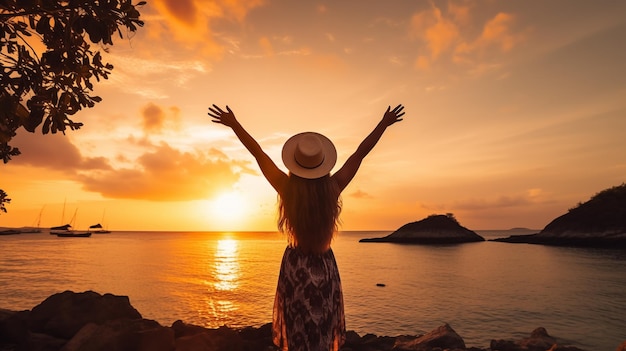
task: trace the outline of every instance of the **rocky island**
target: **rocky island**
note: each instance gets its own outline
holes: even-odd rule
[[[513,235],[506,238],[493,239],[493,241],[512,243],[521,243],[563,246],[626,248],[626,184],[614,187],[603,190],[584,203],[580,203],[566,213],[553,220],[539,233],[526,235]]]
[[[128,297],[89,291],[78,293],[67,291],[50,296],[31,310],[21,311],[0,310],[0,351],[112,351],[275,351],[279,350],[272,344],[271,323],[258,327],[232,328],[225,326],[213,329],[177,321],[169,327],[160,325],[157,321],[144,318],[130,303]],[[539,327],[532,331],[528,337],[517,340],[492,339],[489,346],[482,348],[466,346],[462,337],[448,324],[444,324],[423,335],[378,336],[371,334],[359,335],[353,331],[347,331],[346,341],[340,351],[496,351],[584,351],[550,335],[545,328]],[[617,347],[616,351],[626,351],[626,341]]]
[[[439,214],[431,215],[422,220],[406,224],[387,236],[379,238],[369,238],[361,239],[360,242],[385,242],[415,244],[453,244],[485,241],[485,239],[476,233],[460,225],[452,213],[444,215]]]

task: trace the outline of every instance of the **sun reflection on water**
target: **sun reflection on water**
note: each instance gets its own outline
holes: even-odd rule
[[[238,309],[238,305],[234,302],[233,297],[239,286],[241,276],[239,260],[239,244],[237,240],[227,238],[218,240],[216,245],[211,272],[211,279],[204,282],[209,288],[209,294],[205,300],[206,306],[206,311],[211,316],[213,321],[210,326],[215,327],[214,323],[218,324],[229,319],[230,314]]]
[[[231,291],[236,289],[239,284],[240,269],[238,259],[238,244],[237,240],[229,239],[225,239],[217,241],[217,249],[215,254],[214,269],[215,280],[213,283],[216,290],[221,291]]]

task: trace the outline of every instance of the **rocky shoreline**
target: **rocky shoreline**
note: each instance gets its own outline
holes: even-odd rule
[[[232,328],[226,326],[212,329],[176,321],[169,327],[161,325],[157,322],[143,317],[130,303],[128,297],[89,291],[78,293],[66,291],[51,296],[31,310],[15,311],[0,309],[0,351],[107,351],[111,350],[126,351],[273,351],[278,349],[272,345],[270,322],[260,327]],[[450,325],[445,324],[423,335],[378,336],[371,334],[361,335],[349,330],[342,351],[540,351],[585,351],[576,347],[563,344],[557,339],[549,335],[545,328],[540,327],[531,332],[528,337],[520,340],[493,340],[486,348],[467,347],[461,336],[456,333]],[[626,351],[626,341],[617,347],[616,351]]]

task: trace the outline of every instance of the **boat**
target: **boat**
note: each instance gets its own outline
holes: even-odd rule
[[[66,224],[64,225],[50,228],[50,235],[57,235],[57,237],[90,237],[92,233],[89,231],[79,231],[73,230],[71,224]],[[70,223],[74,223],[75,219],[76,219],[77,209],[76,209],[74,214],[70,222]]]
[[[73,227],[69,224],[65,224],[65,225],[53,227],[50,228],[50,233],[51,235],[55,235],[60,232],[65,232],[70,231],[70,228]]]
[[[43,210],[45,206],[40,210],[40,212],[36,221],[32,227],[25,227],[21,229],[21,233],[41,233],[42,231],[40,227]]]
[[[72,226],[69,224],[53,227],[50,228],[50,235],[55,235],[60,232],[64,232],[69,231]],[[62,215],[61,224],[64,220],[64,218],[66,206],[66,201],[64,201],[62,213]]]
[[[99,223],[89,227],[90,232],[94,233],[95,234],[107,234],[112,232],[110,231],[105,229],[101,229],[103,228],[101,224]],[[96,229],[97,230],[92,230],[92,229]]]
[[[88,231],[86,232],[82,232],[71,230],[69,230],[65,232],[58,232],[56,233],[57,237],[89,237],[93,234],[92,233]]]
[[[12,229],[3,229],[5,230],[0,230],[0,235],[10,235],[21,234],[21,232],[20,230]]]
[[[104,229],[102,225],[99,223],[96,224],[89,227],[91,228],[89,228],[92,233],[99,234],[106,234],[111,233],[111,231],[107,229]],[[105,223],[106,224],[104,220],[105,216],[105,211],[103,211],[102,219],[101,223]],[[92,229],[96,229],[97,230],[92,230]]]

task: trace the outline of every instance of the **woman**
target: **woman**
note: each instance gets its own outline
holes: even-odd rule
[[[232,128],[238,138],[255,158],[264,176],[278,193],[279,211],[278,224],[280,231],[287,234],[288,242],[281,265],[273,311],[273,343],[283,351],[337,351],[345,340],[345,321],[340,277],[331,246],[332,239],[337,230],[341,205],[340,195],[355,175],[363,159],[374,147],[388,126],[402,120],[404,106],[399,105],[392,109],[388,107],[382,119],[337,172],[329,175],[337,159],[336,149],[329,139],[319,133],[307,132],[295,135],[285,142],[282,152],[282,160],[289,171],[288,176],[278,167],[239,123],[231,109],[226,105],[226,111],[213,104],[208,114],[213,118],[212,122],[219,123]]]

